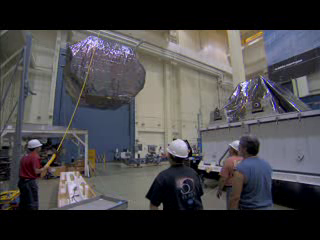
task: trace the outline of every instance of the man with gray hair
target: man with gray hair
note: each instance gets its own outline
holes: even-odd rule
[[[259,151],[260,144],[257,138],[253,136],[244,136],[240,138],[239,151],[239,155],[244,158],[240,164],[235,169],[230,204],[230,209],[251,210],[267,210],[271,209],[273,204],[271,187],[272,185],[272,169],[269,163],[261,159],[257,156]]]

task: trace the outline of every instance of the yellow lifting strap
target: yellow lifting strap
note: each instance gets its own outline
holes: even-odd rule
[[[61,147],[72,124],[72,122],[74,118],[76,112],[80,102],[81,97],[85,88],[88,77],[90,72],[93,59],[96,50],[96,46],[95,45],[93,52],[90,62],[87,74],[81,90],[77,103],[71,118],[68,126],[60,143],[58,147],[57,152],[58,153]],[[45,167],[49,167],[53,161],[54,161],[56,157],[56,153],[54,153],[51,158],[47,163],[45,166]],[[98,37],[99,39],[100,33],[100,32],[99,30]]]
[[[18,190],[11,190],[13,191],[9,191],[1,192],[0,195],[0,204],[2,204],[13,201],[14,200],[18,197],[19,197],[20,193],[20,191]]]

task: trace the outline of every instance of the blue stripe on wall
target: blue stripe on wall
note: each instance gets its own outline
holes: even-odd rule
[[[319,110],[320,108],[320,96],[319,94],[317,95],[313,95],[300,98],[303,102],[307,104],[312,110]]]
[[[123,106],[116,110],[103,110],[83,107],[79,107],[75,116],[72,126],[74,128],[89,130],[89,148],[97,150],[97,154],[106,154],[107,158],[107,162],[113,160],[115,150],[117,147],[121,151],[126,148],[132,151],[134,150],[134,134],[135,130],[134,117],[134,100],[131,103]],[[57,79],[55,101],[53,121],[53,125],[67,126],[71,118],[75,105],[72,103],[71,98],[66,92],[64,85],[63,75],[63,71],[65,64],[66,50],[61,48],[60,53],[58,75]],[[70,141],[68,139],[64,145],[67,151],[63,161],[67,163],[71,162],[71,157],[78,157],[78,147]]]
[[[264,41],[267,60],[268,66],[272,65],[303,53],[316,48],[320,46],[320,30],[264,30]]]

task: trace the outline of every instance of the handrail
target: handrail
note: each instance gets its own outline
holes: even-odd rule
[[[9,84],[5,92],[5,93],[4,97],[0,100],[0,112],[2,108],[2,104],[3,105],[5,101],[9,91],[11,87],[14,80],[14,75],[15,77],[16,72],[21,61],[23,56],[23,50],[21,53],[21,56],[18,60],[15,66],[14,72],[12,76],[11,77]]]
[[[19,49],[10,56],[6,61],[2,63],[0,67],[2,68],[0,69],[4,68],[4,66],[8,63],[17,55],[22,52],[23,52],[24,48],[25,47],[23,47]]]

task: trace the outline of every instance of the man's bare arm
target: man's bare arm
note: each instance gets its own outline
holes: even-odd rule
[[[150,201],[150,210],[159,210],[157,206],[153,205]]]
[[[224,164],[220,173],[220,177],[218,185],[217,196],[219,198],[221,197],[223,188],[224,188],[226,181],[228,181],[231,172],[232,174],[233,170],[233,165],[231,166],[229,157]]]
[[[222,176],[221,175],[219,181],[218,186],[218,190],[222,191],[223,188],[227,179],[226,177]]]
[[[36,174],[40,174],[48,169],[48,167],[44,167],[39,169],[35,168],[35,172]]]
[[[243,174],[235,170],[233,180],[232,191],[230,201],[230,208],[231,210],[235,210],[239,208],[239,202],[245,179]]]
[[[227,179],[226,177],[222,176],[220,176],[219,182],[218,184],[217,197],[220,198],[222,194],[222,190],[224,186]]]

